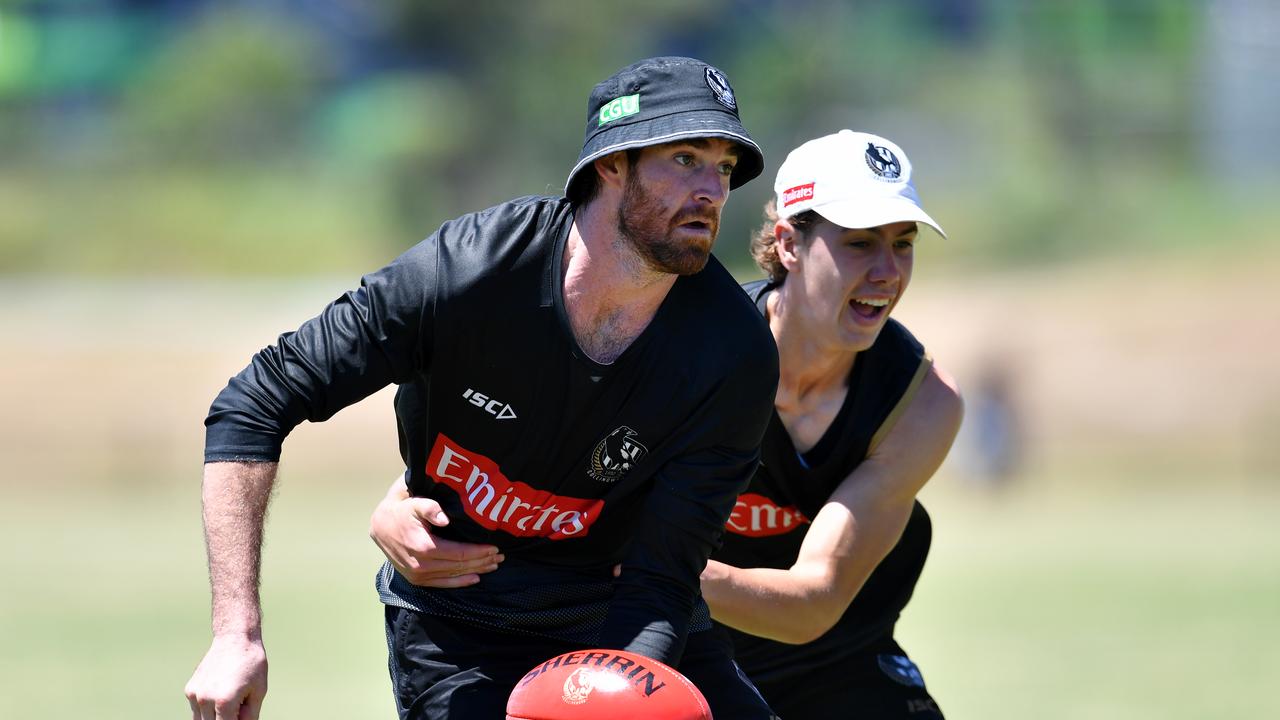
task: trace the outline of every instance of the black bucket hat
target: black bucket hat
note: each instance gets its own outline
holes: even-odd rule
[[[696,59],[681,57],[658,57],[640,61],[624,68],[594,87],[589,98],[587,123],[583,149],[566,182],[566,195],[580,172],[597,158],[619,151],[697,137],[716,137],[734,141],[742,147],[743,152],[730,178],[730,189],[737,188],[759,175],[764,168],[763,153],[740,122],[737,101],[725,75],[716,68]]]

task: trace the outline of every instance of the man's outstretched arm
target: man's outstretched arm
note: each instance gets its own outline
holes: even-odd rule
[[[267,661],[261,633],[261,606],[258,587],[264,522],[277,471],[277,462],[212,462],[205,464],[202,488],[203,518],[212,596],[212,641],[208,651],[184,689],[195,720],[257,720],[267,688]]]

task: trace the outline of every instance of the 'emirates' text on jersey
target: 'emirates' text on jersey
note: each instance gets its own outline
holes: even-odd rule
[[[438,500],[452,522],[432,532],[452,539],[497,545],[508,559],[473,587],[436,591],[411,586],[386,566],[378,577],[383,601],[518,632],[531,632],[633,650],[668,662],[677,657],[698,596],[699,575],[739,494],[754,471],[777,380],[777,354],[766,324],[728,273],[713,257],[703,271],[677,280],[646,330],[609,366],[594,363],[577,346],[563,306],[562,254],[574,219],[566,200],[531,196],[453,220],[271,347],[262,350],[215,400],[207,422],[206,460],[276,460],[285,435],[301,420],[319,421],[392,382],[400,386],[395,400],[401,449],[412,493]],[[609,582],[613,564],[625,568],[617,582]]]

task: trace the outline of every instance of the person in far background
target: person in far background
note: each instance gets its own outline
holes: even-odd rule
[[[968,449],[968,469],[972,480],[993,491],[1005,490],[1015,484],[1021,471],[1025,456],[1024,418],[1020,408],[1014,366],[1007,357],[994,353],[986,358],[977,374],[975,386],[969,393],[970,419],[959,441]]]
[[[944,234],[921,206],[906,153],[884,137],[846,130],[809,141],[793,151],[779,170],[764,226],[752,244],[752,256],[769,278],[743,286],[767,321],[779,350],[780,382],[761,450],[761,465],[727,521],[725,541],[702,572],[700,585],[720,632],[731,636],[737,661],[780,717],[793,719],[860,718],[931,720],[943,717],[918,668],[894,639],[894,627],[920,576],[931,542],[930,518],[916,497],[948,454],[962,420],[963,405],[954,380],[935,364],[909,330],[889,317],[909,285],[920,222]],[[426,586],[452,580],[433,577],[429,549],[412,541],[416,531],[403,481],[396,481],[371,518],[371,535],[406,578]]]

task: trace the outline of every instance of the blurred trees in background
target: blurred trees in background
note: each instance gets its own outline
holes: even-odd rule
[[[956,240],[938,252],[958,264],[1061,261],[1095,252],[1195,246],[1229,218],[1246,238],[1259,219],[1253,201],[1276,186],[1278,113],[1260,118],[1253,108],[1280,105],[1280,85],[1274,78],[1278,12],[1271,4],[1241,0],[1024,3],[1013,0],[652,0],[639,12],[614,3],[556,2],[277,0],[218,2],[203,0],[6,0],[0,7],[0,272],[147,275],[363,272],[378,266],[453,216],[523,194],[558,193],[581,144],[586,97],[593,83],[638,58],[662,54],[694,55],[722,67],[736,87],[744,121],[767,152],[766,176],[734,194],[717,251],[733,268],[746,268],[746,239],[785,152],[806,138],[848,127],[886,134],[908,149],[926,202]],[[1225,135],[1238,150],[1223,154]]]

